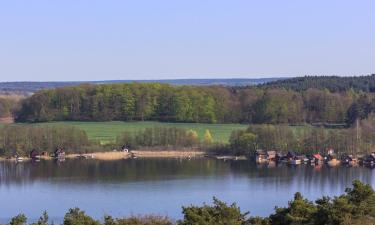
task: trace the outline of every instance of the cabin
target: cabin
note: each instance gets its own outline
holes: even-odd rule
[[[352,161],[356,161],[357,159],[352,155],[345,155],[342,159],[343,163],[347,163],[347,164]]]
[[[262,163],[267,161],[267,152],[263,150],[256,150],[255,155],[255,159],[257,163]]]
[[[337,166],[340,162],[341,161],[337,159],[337,155],[335,154],[333,149],[330,149],[326,152],[328,152],[328,156],[326,157],[326,161],[329,166]]]
[[[371,154],[367,156],[366,156],[363,162],[365,165],[370,166],[375,166],[375,152]]]
[[[31,159],[39,159],[40,158],[40,154],[39,151],[38,151],[35,149],[34,149],[30,151],[29,156]]]
[[[354,166],[358,165],[358,158],[357,158],[352,155],[345,155],[342,159],[342,161],[343,163],[348,165],[350,166]]]
[[[323,156],[319,153],[315,154],[313,154],[312,157],[312,162],[319,163],[323,162],[324,160]]]
[[[287,159],[289,160],[296,159],[297,158],[297,154],[293,151],[288,151],[288,152],[286,156]]]
[[[42,151],[40,155],[43,157],[48,157],[49,155],[49,153],[45,151]]]
[[[326,158],[327,161],[331,161],[332,160],[337,159],[337,158],[336,154],[332,153],[334,154],[328,154],[328,156]]]
[[[285,158],[285,156],[281,153],[277,152],[275,158],[275,160],[279,162],[279,161],[283,161]]]
[[[65,158],[65,153],[63,149],[61,148],[57,148],[54,153],[54,157],[60,159],[61,158]]]
[[[274,161],[276,160],[276,151],[268,151],[267,150],[266,155],[267,160]]]

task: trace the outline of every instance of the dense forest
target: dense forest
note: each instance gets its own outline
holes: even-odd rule
[[[258,85],[262,87],[273,88],[284,88],[296,91],[305,91],[309,89],[326,89],[332,92],[343,92],[348,91],[352,89],[356,91],[371,92],[375,92],[375,74],[365,76],[348,77],[330,76],[311,76],[299,77],[288,79],[271,81],[264,84]]]
[[[267,217],[262,217],[250,216],[248,212],[244,212],[238,207],[236,203],[228,204],[219,200],[214,197],[213,204],[203,204],[202,206],[192,205],[182,207],[183,219],[175,221],[167,217],[155,215],[131,216],[123,218],[114,218],[106,214],[101,222],[89,216],[83,211],[78,208],[69,209],[65,215],[63,221],[63,225],[221,225],[306,225],[368,225],[375,224],[375,193],[371,186],[362,183],[358,181],[353,181],[353,187],[345,189],[345,194],[331,198],[329,197],[323,197],[318,199],[314,202],[310,201],[297,192],[287,206],[283,207],[275,207],[274,213]],[[10,219],[10,225],[26,225],[27,219],[24,214],[20,214]],[[30,225],[48,225],[52,224],[46,211],[45,211],[38,221]]]
[[[241,88],[217,86],[175,86],[167,84],[153,83],[135,83],[129,84],[84,85],[39,91],[22,102],[15,114],[16,122],[36,122],[70,120],[77,121],[103,121],[120,120],[124,121],[141,120],[150,120],[174,122],[230,123],[252,123],[257,124],[268,123],[272,124],[333,123],[337,124],[352,123],[358,118],[366,118],[369,113],[373,111],[375,94],[371,93],[357,92],[352,89],[342,92],[332,92],[326,89],[310,89],[303,91],[297,91],[280,88],[265,88],[255,87]]]

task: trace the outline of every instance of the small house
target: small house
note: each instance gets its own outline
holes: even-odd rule
[[[297,158],[297,154],[293,151],[288,151],[287,155],[286,156],[287,159],[290,160]]]
[[[256,150],[255,155],[255,159],[257,163],[260,163],[267,162],[267,152],[263,150]]]
[[[342,159],[342,161],[343,163],[348,165],[350,166],[354,166],[358,164],[358,158],[352,155],[345,155]]]
[[[40,154],[39,151],[38,151],[35,149],[34,149],[30,151],[29,156],[31,159],[39,159],[40,158]]]
[[[324,161],[324,160],[323,156],[319,153],[315,154],[313,154],[312,157],[312,161],[316,163],[319,163]]]
[[[65,153],[63,149],[61,148],[57,148],[54,153],[54,157],[59,159],[64,158],[65,158]]]
[[[275,161],[276,159],[276,151],[267,151],[266,156],[268,161],[269,160]]]
[[[364,164],[370,166],[374,166],[375,164],[375,153],[373,153],[369,155],[365,157],[365,158],[363,162]]]

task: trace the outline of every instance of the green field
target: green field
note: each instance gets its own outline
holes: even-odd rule
[[[42,126],[51,125],[69,125],[77,127],[85,131],[90,139],[95,140],[99,140],[103,143],[112,141],[116,139],[116,137],[125,131],[129,131],[132,132],[142,130],[149,127],[175,127],[188,129],[192,129],[198,132],[200,138],[202,138],[206,129],[210,131],[215,141],[227,142],[229,138],[232,131],[238,129],[243,129],[247,128],[247,125],[239,124],[213,124],[191,123],[175,123],[153,122],[149,121],[145,122],[123,122],[119,121],[105,122],[67,122],[53,122],[33,124],[34,125]]]

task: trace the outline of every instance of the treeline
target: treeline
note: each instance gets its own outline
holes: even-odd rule
[[[33,148],[39,151],[53,152],[56,148],[61,147],[68,152],[78,152],[86,150],[91,144],[89,141],[85,132],[72,126],[33,126],[10,125],[0,128],[0,155],[5,156],[11,156],[17,153],[18,154],[26,157]]]
[[[327,90],[311,89],[300,91],[272,88],[273,89],[250,87],[246,88],[214,86],[174,86],[166,84],[152,83],[133,83],[131,84],[85,85],[47,90],[43,90],[24,100],[15,114],[16,122],[36,122],[70,120],[77,121],[105,121],[118,120],[122,121],[143,120],[150,120],[174,122],[230,123],[252,123],[256,124],[267,123],[275,124],[279,123],[292,124],[325,122],[330,123],[349,123],[356,120],[360,115],[365,117],[361,111],[374,110],[374,94],[357,92],[351,89],[344,92],[331,92]]]
[[[166,217],[152,215],[140,216],[132,216],[124,218],[114,218],[110,216],[105,216],[103,221],[96,220],[86,214],[78,208],[71,209],[65,214],[63,224],[66,225],[165,225],[215,225],[219,224],[228,225],[341,225],[345,224],[356,225],[366,225],[375,224],[375,193],[370,185],[366,185],[358,181],[353,181],[353,188],[349,188],[345,190],[345,194],[331,198],[329,197],[323,197],[312,202],[304,198],[300,193],[296,193],[293,200],[290,201],[286,207],[276,207],[275,212],[266,218],[249,216],[249,212],[241,212],[240,208],[234,203],[230,205],[215,198],[212,205],[205,204],[201,206],[187,206],[182,208],[183,219],[176,221],[176,222]],[[24,214],[20,214],[12,218],[9,225],[26,225],[27,219]],[[50,225],[48,214],[45,211],[38,221],[31,225]]]
[[[322,153],[327,153],[327,149],[333,149],[339,154],[368,154],[372,152],[375,147],[375,132],[373,124],[369,124],[369,121],[362,121],[357,128],[357,127],[345,129],[331,129],[319,128],[308,126],[297,127],[278,125],[250,125],[247,130],[241,130],[233,131],[230,138],[229,150],[237,154],[253,154],[257,149],[272,150],[276,150],[286,152],[291,150],[296,152],[305,154]]]
[[[373,75],[361,76],[344,77],[334,76],[311,76],[299,77],[288,79],[278,80],[259,85],[260,87],[273,88],[284,88],[296,91],[305,91],[309,89],[319,89],[323,90],[326,89],[332,92],[343,92],[348,91],[351,89],[356,91],[369,92],[375,92],[375,74],[371,74]]]
[[[174,149],[184,147],[190,148],[203,147],[208,147],[213,143],[213,139],[211,134],[209,130],[206,130],[204,136],[202,140],[199,138],[198,133],[194,130],[189,130],[180,128],[170,127],[155,127],[151,128],[147,128],[141,131],[135,132],[125,132],[117,138],[117,146],[123,146],[130,149],[134,149],[142,147],[153,148],[157,147],[168,148],[172,148]]]

